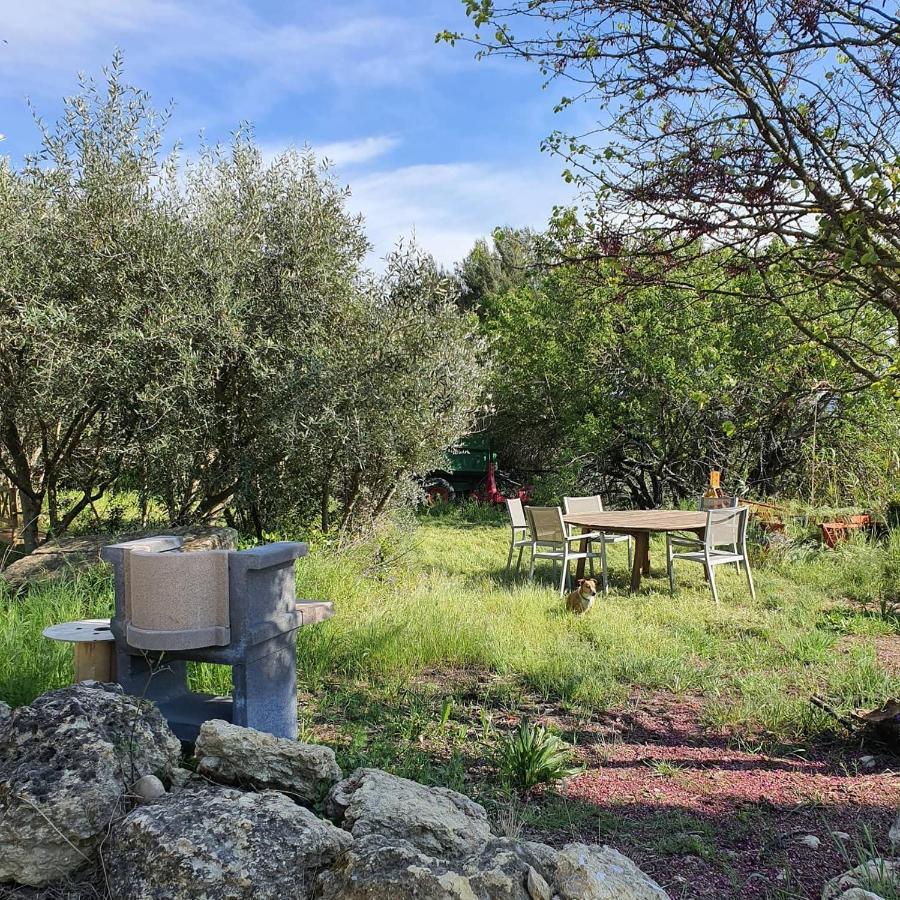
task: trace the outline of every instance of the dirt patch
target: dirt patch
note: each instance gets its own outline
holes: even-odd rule
[[[673,900],[818,900],[825,882],[852,867],[872,834],[879,852],[887,852],[887,832],[900,805],[900,760],[879,749],[850,744],[835,735],[806,747],[763,748],[706,725],[704,698],[635,692],[623,707],[599,713],[582,713],[523,689],[520,680],[484,671],[458,670],[424,672],[389,697],[379,695],[376,685],[360,685],[361,694],[340,694],[341,701],[312,715],[312,738],[331,742],[345,766],[376,765],[429,783],[449,785],[485,803],[503,832],[559,846],[573,840],[606,843],[625,853],[666,888]],[[521,801],[508,799],[499,787],[496,757],[499,742],[525,718],[557,728],[573,747],[583,772],[553,789],[538,789]]]
[[[876,636],[848,635],[841,638],[837,644],[838,650],[845,653],[858,646],[873,646],[879,663],[893,673],[900,673],[900,635],[880,635]]]
[[[569,780],[558,794],[576,807],[581,838],[609,842],[631,857],[677,898],[767,898],[772,896],[818,898],[826,881],[855,864],[857,853],[871,835],[884,847],[887,831],[900,804],[900,781],[894,773],[896,758],[875,754],[874,769],[864,771],[860,759],[872,752],[832,745],[797,750],[783,756],[734,749],[725,733],[712,732],[701,724],[702,700],[658,695],[634,699],[630,708],[581,726],[579,754],[586,772]]]

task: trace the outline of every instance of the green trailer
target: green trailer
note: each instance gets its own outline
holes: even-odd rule
[[[423,481],[427,504],[431,504],[460,497],[465,497],[488,503],[501,503],[508,497],[525,498],[525,493],[517,483],[497,472],[497,455],[493,448],[490,436],[483,432],[468,436],[446,451],[446,467],[429,472]],[[501,491],[498,486],[498,479],[503,483],[505,490]]]

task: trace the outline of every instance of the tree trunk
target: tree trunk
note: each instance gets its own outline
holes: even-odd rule
[[[39,545],[39,519],[43,503],[43,494],[34,495],[29,491],[22,490],[20,486],[19,492],[22,521],[22,537],[25,553],[30,555]]]
[[[333,458],[327,462],[324,470],[322,483],[320,491],[320,516],[322,532],[327,533],[330,529],[330,523],[331,480],[333,465]]]

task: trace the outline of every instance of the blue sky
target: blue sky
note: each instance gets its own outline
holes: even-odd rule
[[[208,141],[224,140],[241,120],[254,124],[258,142],[268,152],[308,144],[334,162],[337,177],[351,187],[350,207],[365,214],[375,265],[396,239],[415,234],[418,243],[446,265],[462,257],[477,237],[502,224],[543,226],[554,203],[571,202],[572,192],[559,176],[563,164],[539,151],[540,140],[561,123],[552,111],[559,89],[542,90],[539,73],[527,66],[503,60],[475,61],[471,47],[435,45],[434,34],[444,28],[467,30],[460,0],[299,0],[293,3],[250,0],[30,0],[5,6],[0,22],[0,95],[0,151],[17,162],[38,144],[38,135],[26,102],[28,98],[46,120],[57,117],[62,96],[75,90],[78,71],[98,77],[117,47],[125,53],[127,79],[150,92],[157,108],[175,102],[169,136],[190,153],[204,133]]]

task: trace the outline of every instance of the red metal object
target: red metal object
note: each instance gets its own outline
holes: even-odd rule
[[[483,487],[470,493],[471,498],[477,501],[499,505],[504,503],[508,496],[501,491],[497,486],[496,469],[494,462],[488,462],[486,479]],[[527,492],[523,489],[518,489],[515,495],[524,502],[528,499]]]

